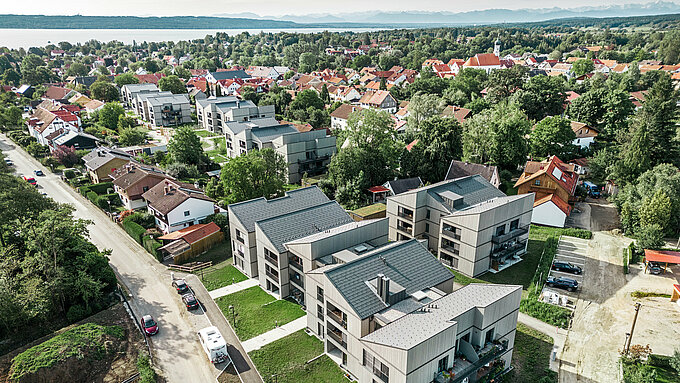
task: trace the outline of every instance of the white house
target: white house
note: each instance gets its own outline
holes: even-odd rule
[[[571,121],[571,127],[575,134],[576,134],[576,138],[572,142],[573,144],[582,148],[588,148],[595,140],[599,133],[597,129],[590,126],[586,124],[575,121]]]
[[[165,179],[141,195],[147,203],[148,212],[154,216],[157,227],[165,234],[176,231],[198,223],[216,212],[215,201],[206,195],[202,190],[197,188],[192,185],[169,179]]]
[[[566,203],[554,194],[551,194],[535,201],[532,215],[531,222],[535,224],[557,227],[564,227],[566,219],[569,215],[572,207]]]

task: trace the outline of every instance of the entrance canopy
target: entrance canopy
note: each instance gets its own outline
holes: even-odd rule
[[[674,251],[668,251],[654,250],[644,249],[646,262],[653,262],[673,264],[680,264],[680,252]]]

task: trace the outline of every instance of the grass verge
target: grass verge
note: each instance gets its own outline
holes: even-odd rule
[[[630,294],[634,298],[647,298],[654,297],[671,298],[671,294],[659,293],[651,292],[639,291],[635,291]]]
[[[210,291],[236,283],[247,280],[248,278],[232,265],[228,265],[216,269],[212,269],[201,276],[202,282],[207,290]],[[200,271],[195,273],[200,274]]]
[[[550,383],[557,382],[557,373],[553,371],[549,370],[549,359],[553,344],[553,339],[549,336],[519,323],[517,326],[512,361],[513,370],[509,373],[503,381],[511,383],[537,382],[544,383]]]
[[[306,363],[324,352],[323,343],[313,336],[308,335],[302,330],[267,345],[258,350],[253,351],[249,354],[258,370],[266,381],[270,381],[272,376],[276,375],[276,380],[280,383],[335,383],[345,381],[343,372],[326,354],[310,363]]]
[[[281,326],[305,315],[305,313],[298,304],[292,302],[287,300],[278,300],[267,293],[259,285],[215,299],[218,306],[222,311],[227,319],[234,325],[235,331],[241,341],[244,341],[271,330],[275,328],[275,325]],[[234,307],[237,316],[235,326],[233,323],[232,315],[229,309],[230,305]]]

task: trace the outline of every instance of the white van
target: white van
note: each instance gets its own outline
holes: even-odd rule
[[[227,349],[227,344],[217,328],[213,326],[198,330],[198,336],[203,348],[211,362],[215,364],[230,361]]]

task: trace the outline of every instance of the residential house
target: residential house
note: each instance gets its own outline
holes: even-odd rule
[[[111,179],[111,173],[123,167],[133,159],[133,156],[119,149],[114,149],[102,146],[96,148],[82,158],[86,169],[91,180],[94,184],[112,180]]]
[[[96,148],[101,141],[101,140],[94,136],[80,131],[77,132],[72,130],[60,129],[46,137],[50,151],[52,151],[61,146],[72,147],[78,150],[87,150]]]
[[[443,117],[454,117],[462,124],[467,118],[471,116],[472,110],[465,108],[460,107],[451,105],[447,105],[441,113]]]
[[[68,109],[71,109],[57,101],[48,100],[44,100],[36,106],[33,112],[26,121],[29,134],[35,138],[37,142],[43,145],[49,145],[48,137],[55,138],[54,133],[67,131],[80,132],[82,124],[80,117]]]
[[[385,182],[383,185],[372,187],[368,189],[372,196],[372,203],[384,203],[387,197],[397,195],[412,189],[416,189],[423,186],[423,183],[420,177],[412,177],[414,178],[397,179]]]
[[[332,156],[336,151],[336,137],[329,134],[326,129],[306,131],[301,131],[289,124],[282,123],[270,117],[271,118],[258,118],[240,122],[234,121],[225,123],[224,129],[226,141],[227,156],[236,157],[254,150],[259,150],[265,148],[271,148],[284,157],[287,164],[287,182],[292,183],[298,183],[306,172],[310,177],[324,173]]]
[[[57,100],[67,100],[71,97],[77,93],[75,90],[67,88],[55,86],[49,86],[45,91],[42,97],[46,99]]]
[[[210,249],[216,244],[222,242],[224,235],[219,227],[213,222],[203,224],[196,224],[161,236],[157,239],[162,240],[163,246],[158,249],[164,256],[164,258],[171,258],[175,264],[184,262],[205,252]]]
[[[362,108],[358,106],[347,104],[342,104],[330,114],[331,120],[331,128],[336,131],[343,130],[347,128],[347,122],[350,114],[357,110],[361,110]]]
[[[472,163],[454,160],[452,160],[444,180],[450,180],[475,175],[480,175],[494,187],[499,188],[501,183],[499,172],[497,166]]]
[[[583,149],[588,148],[595,140],[599,133],[598,129],[592,127],[587,124],[575,121],[571,121],[571,127],[574,132],[576,136],[572,144],[578,146]]]
[[[110,176],[113,180],[114,190],[119,196],[125,208],[131,210],[146,208],[146,202],[141,195],[165,179],[173,179],[162,170],[153,166],[142,164],[133,160],[110,174]]]
[[[334,254],[335,262],[311,271],[306,276],[307,329],[324,342],[324,352],[354,379],[361,383],[384,382],[443,382],[443,373],[465,381],[482,377],[494,368],[484,367],[499,365],[504,370],[510,368],[522,288],[518,286],[472,284],[453,292],[453,275],[432,256],[416,239],[389,244],[365,251],[358,256],[346,251]]]
[[[212,132],[223,133],[227,122],[238,121],[248,121],[252,119],[263,118],[275,118],[275,107],[272,105],[258,106],[249,100],[241,100],[233,96],[224,96],[226,97],[209,98],[196,100],[196,112],[199,125]]]
[[[221,80],[227,80],[240,79],[242,80],[251,78],[252,77],[243,70],[240,69],[236,70],[220,70],[213,72],[209,72],[204,76],[209,83],[214,84]]]
[[[531,219],[531,223],[557,227],[563,227],[572,209],[569,203],[573,200],[579,176],[574,170],[574,165],[565,163],[555,156],[551,156],[543,162],[528,161],[522,174],[514,186],[518,189],[518,194],[535,194],[533,214]]]
[[[154,216],[156,225],[160,231],[166,234],[200,223],[209,216],[218,212],[220,208],[216,208],[214,200],[209,197],[200,189],[193,185],[166,178],[142,194],[142,198],[146,201],[148,212]]]
[[[382,111],[386,111],[391,114],[396,113],[397,109],[397,103],[393,96],[388,91],[382,90],[376,91],[366,91],[359,101],[359,105],[363,108],[371,108],[376,109]]]
[[[428,248],[435,253],[441,261],[456,270],[468,276],[474,277],[490,271],[499,271],[521,260],[520,256],[525,253],[528,239],[528,229],[532,215],[533,195],[507,196],[479,175],[444,181],[387,198],[387,215],[390,224],[389,235],[390,240],[402,240],[413,238],[426,239]]]
[[[253,278],[258,276],[258,267],[257,244],[255,232],[255,225],[258,221],[272,218],[297,211],[324,204],[330,201],[326,195],[316,186],[311,186],[286,192],[282,197],[272,199],[258,198],[228,205],[231,244],[234,260],[233,264],[247,276]]]
[[[104,102],[97,100],[92,100],[84,104],[85,112],[89,115],[101,109],[105,104]]]

